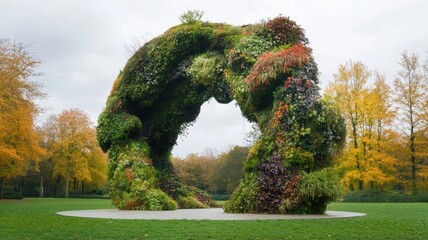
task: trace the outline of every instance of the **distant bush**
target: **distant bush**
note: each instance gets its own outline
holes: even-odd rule
[[[222,201],[229,200],[229,199],[231,196],[231,194],[210,194],[211,198],[216,201]]]
[[[400,192],[390,192],[374,190],[362,190],[360,191],[350,192],[343,197],[343,202],[428,202],[428,192],[421,192],[414,195],[408,195],[404,193]]]
[[[23,199],[22,193],[19,191],[14,190],[10,189],[4,189],[3,192],[3,199]]]
[[[104,195],[108,194],[108,190],[105,188],[100,188],[102,189],[93,190],[91,193],[93,194],[100,195]]]
[[[181,196],[182,197],[178,198],[177,202],[179,205],[180,206],[185,209],[203,208],[207,208],[208,206],[197,200],[195,197],[191,196],[187,197]]]
[[[79,194],[77,195],[70,195],[70,198],[80,198],[97,199],[109,199],[112,197],[108,194],[102,194],[104,195],[98,194]]]

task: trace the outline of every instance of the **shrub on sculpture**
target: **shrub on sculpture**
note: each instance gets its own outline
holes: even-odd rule
[[[318,86],[317,67],[302,28],[287,17],[280,16],[264,23],[237,27],[224,24],[203,22],[199,18],[194,21],[186,21],[147,43],[133,55],[115,81],[104,111],[99,117],[97,129],[99,143],[109,156],[109,181],[113,203],[120,209],[166,210],[180,208],[197,208],[214,206],[213,202],[203,192],[180,183],[171,165],[171,151],[179,135],[197,118],[202,104],[213,96],[219,103],[228,103],[235,99],[245,117],[259,126],[262,134],[250,151],[241,183],[225,206],[226,212],[273,213],[320,213],[325,211],[326,204],[339,196],[339,180],[331,168],[335,155],[341,150],[345,136],[345,125],[339,111],[329,102],[320,98]]]

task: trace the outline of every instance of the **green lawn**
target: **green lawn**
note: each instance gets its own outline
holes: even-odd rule
[[[68,217],[62,217],[54,214],[58,211],[88,209],[113,208],[109,200],[93,199],[26,199],[22,200],[0,200],[0,239],[428,239],[428,203],[336,203],[329,206],[330,210],[363,212],[369,214],[364,217],[344,219],[304,220],[227,221],[192,221],[188,220],[172,221],[117,220],[101,219],[91,219]]]

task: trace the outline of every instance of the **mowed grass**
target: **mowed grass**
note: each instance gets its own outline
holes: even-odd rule
[[[366,213],[365,217],[342,219],[294,220],[222,221],[196,221],[184,220],[174,221],[170,220],[165,221],[93,219],[57,216],[55,212],[70,210],[97,209],[113,208],[109,200],[93,199],[25,199],[23,200],[0,200],[0,239],[428,239],[428,203],[334,203],[329,206],[329,210],[361,212]]]

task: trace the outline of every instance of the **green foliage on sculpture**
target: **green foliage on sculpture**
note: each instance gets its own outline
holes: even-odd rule
[[[280,16],[264,23],[239,27],[201,21],[201,12],[191,11],[182,16],[183,24],[173,27],[162,35],[148,42],[133,55],[115,81],[104,111],[99,117],[97,130],[99,143],[109,156],[109,181],[113,203],[120,209],[166,210],[180,208],[203,208],[215,205],[204,192],[181,183],[171,166],[171,151],[179,135],[197,118],[202,104],[211,98],[215,98],[220,104],[236,100],[244,116],[259,125],[261,136],[251,149],[244,169],[246,174],[225,207],[227,212],[276,213],[319,213],[324,211],[327,203],[339,196],[338,178],[330,167],[343,145],[345,136],[345,124],[340,112],[327,101],[320,98],[317,85],[317,67],[302,28],[289,18]]]
[[[111,171],[112,175],[109,180],[113,204],[120,209],[154,210],[169,209],[176,209],[176,203],[166,194],[159,190],[158,181],[156,175],[156,171],[153,167],[149,155],[149,146],[143,141],[138,142],[131,142],[122,149],[116,149],[114,158],[110,153],[110,162],[115,162],[115,167]]]
[[[257,191],[257,197],[252,204],[253,209],[242,208],[246,212],[281,213],[323,213],[328,202],[335,200],[340,194],[339,178],[331,168],[334,158],[343,147],[346,132],[344,120],[340,117],[340,112],[327,101],[320,98],[317,87],[312,80],[296,79],[289,76],[282,86],[279,86],[273,94],[275,99],[270,118],[261,125],[262,135],[259,140],[251,149],[245,168],[246,172],[257,173],[257,184],[252,183],[246,178],[235,192],[235,194],[226,206],[226,211],[235,212],[241,212],[242,203],[239,196],[244,190],[246,185],[253,185],[252,191]]]

